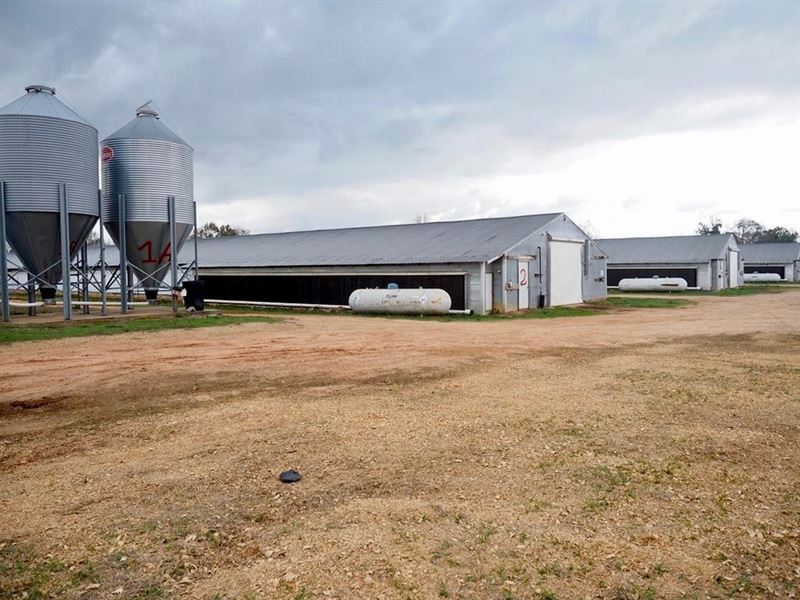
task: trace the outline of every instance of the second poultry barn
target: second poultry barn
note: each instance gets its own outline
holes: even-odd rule
[[[580,228],[563,213],[511,217],[253,235],[202,240],[198,249],[200,278],[205,282],[205,296],[209,299],[343,306],[352,291],[359,288],[385,287],[392,282],[403,288],[442,288],[451,295],[453,310],[469,310],[478,315],[580,303],[606,297],[605,256]]]
[[[659,277],[680,278],[685,280],[690,289],[716,290],[737,287],[743,283],[742,257],[733,234],[712,235],[602,239],[597,242],[608,256],[608,287],[617,287],[622,279]]]

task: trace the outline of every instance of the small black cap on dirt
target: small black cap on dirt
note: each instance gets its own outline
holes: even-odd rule
[[[284,483],[292,483],[302,480],[302,475],[298,472],[294,470],[287,470],[280,473],[279,480]]]

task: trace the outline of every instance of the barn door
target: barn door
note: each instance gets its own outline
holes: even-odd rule
[[[738,252],[734,251],[729,251],[729,263],[728,267],[729,281],[729,287],[731,288],[738,287],[738,274],[739,270],[738,259]]]
[[[529,261],[524,261],[520,260],[518,263],[518,310],[527,310],[529,307]]]
[[[551,240],[549,245],[550,253],[549,276],[549,287],[550,293],[549,306],[556,306],[583,303],[583,298],[582,288],[583,278],[582,257],[584,240],[566,241],[558,240]]]

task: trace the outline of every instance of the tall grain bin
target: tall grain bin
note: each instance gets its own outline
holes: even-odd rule
[[[120,250],[126,252],[127,260],[135,268],[137,277],[142,283],[148,300],[155,300],[159,288],[168,273],[172,254],[177,253],[190,234],[194,223],[193,188],[193,149],[160,120],[159,113],[145,105],[137,109],[135,118],[102,141],[101,157],[103,222],[116,244],[120,246],[119,200],[124,195],[125,248]],[[174,196],[176,229],[175,233],[176,249],[170,248],[170,228],[168,200]]]
[[[39,277],[39,287],[43,300],[54,300],[57,284],[62,278],[60,203],[61,194],[65,194],[68,213],[69,243],[70,254],[73,258],[98,220],[98,132],[78,114],[58,99],[54,88],[41,85],[30,85],[25,88],[26,94],[0,109],[0,181],[4,186],[5,198],[7,239],[27,269]]]

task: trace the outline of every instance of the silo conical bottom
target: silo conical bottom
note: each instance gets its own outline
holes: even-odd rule
[[[28,270],[39,276],[39,290],[44,301],[53,301],[55,297],[56,287],[62,278],[60,226],[60,217],[58,213],[48,212],[34,212],[6,212],[7,236],[9,242],[23,264]],[[97,216],[72,213],[69,215],[70,259],[74,258],[97,221]]]
[[[158,288],[169,278],[170,270],[169,264],[171,255],[169,225],[163,222],[129,221],[126,226],[126,252],[127,260],[140,271],[135,271],[135,276],[142,284],[147,299],[151,301],[157,299]],[[176,236],[178,252],[189,236],[193,225],[182,223],[176,223]],[[105,227],[119,249],[119,223],[106,222]]]

